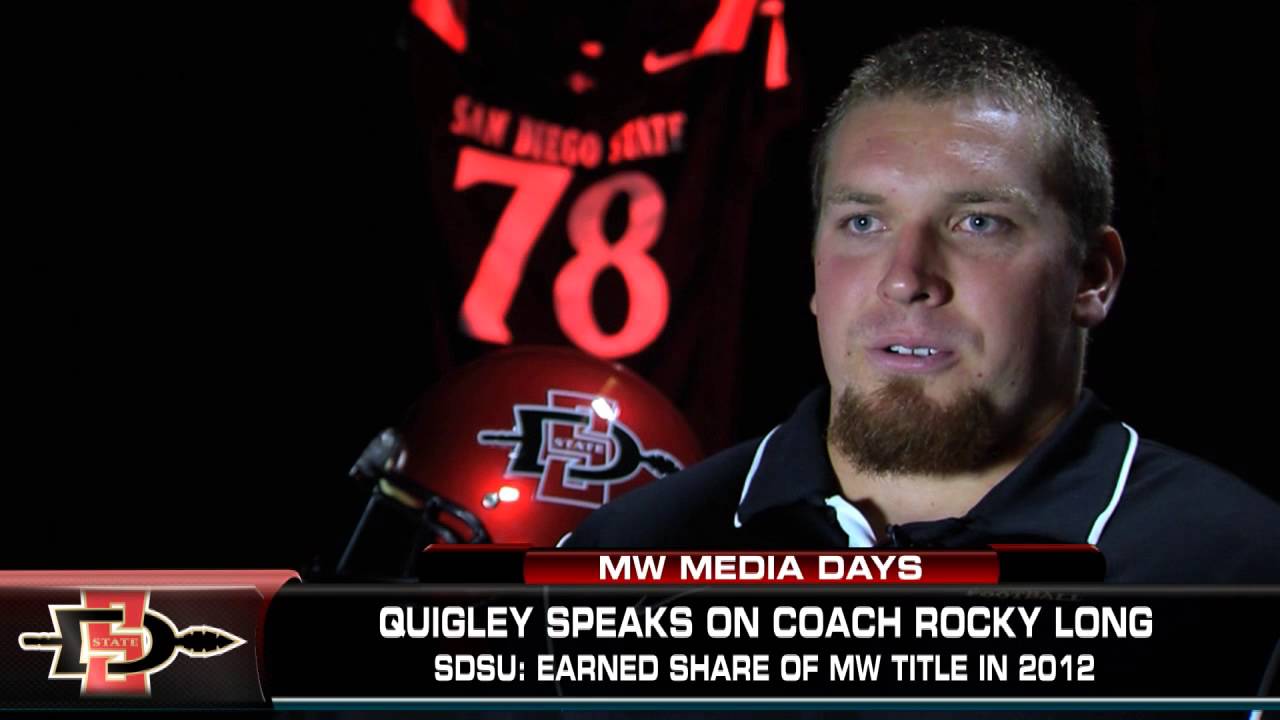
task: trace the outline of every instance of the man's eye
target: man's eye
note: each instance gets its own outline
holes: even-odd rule
[[[846,225],[851,232],[855,234],[865,234],[878,231],[884,229],[883,224],[874,216],[863,214],[853,216],[846,221]]]
[[[1009,222],[997,216],[981,214],[970,214],[962,218],[953,229],[958,231],[975,234],[991,234],[1000,232],[1008,228]]]

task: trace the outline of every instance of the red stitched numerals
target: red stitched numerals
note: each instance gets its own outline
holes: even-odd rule
[[[570,206],[567,224],[568,237],[576,253],[559,271],[552,290],[555,313],[565,335],[585,351],[607,359],[639,353],[659,336],[669,315],[670,289],[661,267],[647,254],[661,234],[666,210],[664,194],[652,177],[636,170],[610,176],[587,187]],[[453,188],[463,190],[484,182],[512,187],[516,190],[504,209],[465,296],[460,313],[463,330],[476,339],[499,344],[511,344],[512,335],[504,320],[525,272],[529,254],[570,183],[572,170],[559,166],[516,159],[467,146],[460,153]],[[592,291],[599,275],[610,265],[619,271],[629,292],[626,323],[614,333],[606,334],[599,326],[592,305]],[[620,238],[611,244],[604,233],[604,214],[618,193],[629,194],[628,225]]]

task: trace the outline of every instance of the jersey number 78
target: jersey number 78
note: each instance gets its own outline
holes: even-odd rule
[[[553,307],[562,330],[569,339],[585,351],[602,358],[616,358],[639,353],[656,339],[666,324],[670,302],[669,286],[661,268],[648,253],[661,233],[666,210],[665,195],[650,175],[639,171],[623,171],[591,184],[576,197],[568,212],[567,234],[576,254],[560,268],[553,285]],[[453,187],[460,192],[477,184],[490,183],[514,188],[514,192],[500,216],[461,305],[460,318],[463,330],[476,339],[497,344],[510,344],[513,338],[505,319],[524,274],[529,255],[571,181],[573,172],[570,168],[513,158],[469,146],[460,151]],[[619,270],[629,294],[626,320],[616,332],[606,334],[597,322],[592,305],[592,293],[598,276],[609,265]],[[604,213],[619,192],[630,196],[627,228],[616,242],[609,242],[604,230]]]

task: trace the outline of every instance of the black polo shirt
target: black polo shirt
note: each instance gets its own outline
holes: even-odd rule
[[[998,542],[1090,543],[1097,545],[1107,562],[1106,580],[1133,583],[1280,583],[1280,507],[1236,477],[1204,461],[1140,437],[1086,390],[1075,408],[1027,458],[962,517],[890,526],[881,547],[922,548],[975,548]],[[851,542],[827,499],[840,496],[839,484],[828,459],[825,441],[830,390],[824,387],[806,397],[792,417],[763,438],[735,446],[687,469],[628,494],[594,512],[561,546],[567,547],[706,549],[826,549],[850,546]]]

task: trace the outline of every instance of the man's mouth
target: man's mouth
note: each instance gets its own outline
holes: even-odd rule
[[[870,355],[874,366],[891,373],[924,374],[941,372],[955,365],[958,361],[957,353],[947,346],[930,344],[929,340],[922,339],[913,341],[905,338],[901,340],[881,339],[884,345],[872,346]]]
[[[885,348],[885,351],[901,355],[924,357],[935,355],[939,352],[937,348],[925,346],[910,346],[895,344]]]

